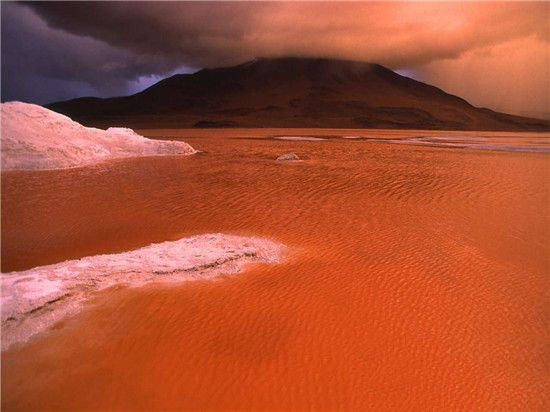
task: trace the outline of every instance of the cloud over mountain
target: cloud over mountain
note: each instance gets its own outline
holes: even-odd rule
[[[469,55],[497,53],[495,72],[505,72],[501,77],[509,83],[521,81],[527,71],[513,64],[501,50],[504,44],[519,42],[534,55],[549,55],[549,32],[548,28],[549,4],[545,2],[533,3],[422,3],[278,2],[57,2],[38,2],[4,6],[9,9],[25,8],[27,13],[16,11],[26,24],[26,33],[35,33],[37,26],[48,24],[39,32],[55,39],[47,42],[60,50],[71,50],[67,60],[77,61],[72,65],[75,79],[95,88],[108,88],[118,79],[137,82],[142,76],[165,75],[183,65],[195,67],[214,67],[239,63],[257,57],[295,56],[340,58],[375,62],[397,69],[410,69],[429,77],[444,78],[445,64],[434,74],[434,63],[457,60]],[[537,84],[516,93],[529,95],[541,107],[545,102],[540,90],[541,82],[548,82],[548,64],[538,59],[529,69],[530,75],[541,79]],[[42,58],[40,62],[50,62],[43,70],[61,73],[62,60]],[[477,99],[471,84],[461,90],[451,90],[483,104],[483,95]],[[82,61],[82,54],[91,54]],[[75,76],[84,67],[81,77]]]

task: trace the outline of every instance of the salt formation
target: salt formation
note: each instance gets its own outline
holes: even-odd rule
[[[296,161],[300,160],[299,156],[297,154],[293,153],[288,153],[286,154],[281,155],[275,160],[280,161]]]
[[[123,253],[91,256],[19,272],[3,273],[1,278],[2,304],[2,351],[14,343],[25,341],[31,336],[46,329],[64,316],[75,313],[80,309],[82,303],[91,293],[118,284],[125,284],[129,286],[139,286],[152,282],[179,282],[204,279],[211,279],[223,273],[234,273],[240,271],[244,265],[251,263],[274,263],[280,260],[284,252],[284,246],[266,239],[215,234],[208,234],[160,243]]]
[[[536,141],[530,141],[524,138],[523,140],[524,144],[507,144],[497,141],[493,141],[489,138],[461,136],[422,136],[398,139],[385,139],[384,142],[391,143],[419,145],[425,145],[433,147],[460,148],[458,149],[479,150],[499,151],[516,152],[550,153],[550,148],[547,137],[543,135]]]
[[[68,117],[37,105],[18,102],[1,103],[1,150],[2,170],[29,169],[53,169],[84,166],[115,158],[164,155],[188,155],[197,152],[185,142],[152,140],[136,134],[133,130],[125,128],[111,128],[104,130],[82,126]]]
[[[277,136],[273,138],[278,140],[299,141],[319,141],[328,140],[324,138],[305,136]]]

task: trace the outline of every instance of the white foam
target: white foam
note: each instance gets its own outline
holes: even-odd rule
[[[278,140],[299,141],[321,141],[326,140],[328,139],[315,137],[305,136],[277,136],[273,138]]]
[[[242,270],[244,265],[255,262],[272,263],[278,262],[282,258],[285,248],[280,244],[267,239],[216,234],[208,234],[159,243],[124,253],[91,256],[80,259],[72,260],[19,272],[4,273],[1,278],[2,292],[2,348],[5,349],[15,342],[25,341],[34,334],[42,331],[65,315],[78,311],[82,302],[91,293],[118,284],[137,286],[152,282],[181,282],[202,279],[211,279],[223,273],[233,273]]]
[[[189,155],[197,152],[185,142],[152,140],[136,134],[132,129],[122,128],[111,128],[104,130],[82,126],[68,117],[37,105],[18,102],[1,103],[2,128],[1,133],[1,157],[3,170],[28,169],[55,169],[84,166],[116,158],[165,155]]]

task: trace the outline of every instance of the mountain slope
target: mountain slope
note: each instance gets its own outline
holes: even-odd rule
[[[315,127],[338,128],[395,128],[473,130],[550,130],[550,121],[514,116],[474,107],[461,98],[448,94],[437,88],[399,75],[381,65],[341,60],[294,58],[260,59],[232,67],[202,70],[194,74],[176,75],[163,80],[141,92],[130,96],[103,99],[95,98],[81,98],[49,104],[48,108],[67,115],[77,121],[87,125],[104,126],[112,125],[134,127]]]

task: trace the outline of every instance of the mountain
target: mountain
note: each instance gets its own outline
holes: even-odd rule
[[[461,130],[550,130],[550,121],[515,116],[475,107],[459,97],[446,93],[438,88],[400,75],[380,65],[361,62],[327,59],[293,58],[259,59],[236,66],[202,70],[193,74],[180,74],[169,77],[135,95],[102,99],[87,97],[49,104],[48,108],[67,115],[74,120],[89,126],[168,127],[283,127],[438,129]]]

